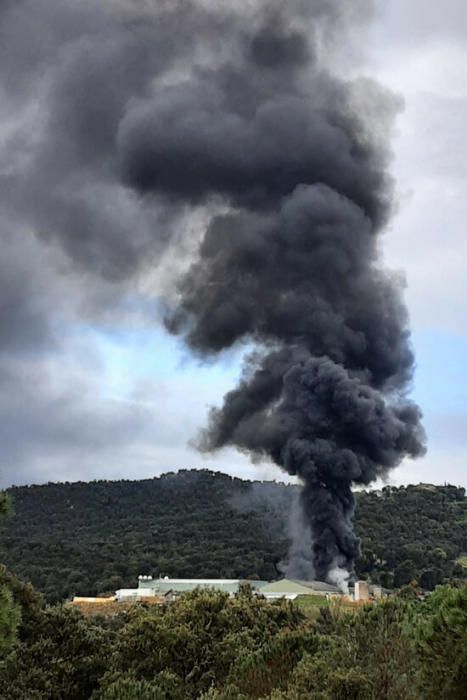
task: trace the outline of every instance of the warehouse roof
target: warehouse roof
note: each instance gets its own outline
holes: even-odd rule
[[[301,580],[297,582],[304,586],[312,589],[313,591],[320,592],[338,593],[340,592],[337,586],[330,584],[326,582],[313,580],[314,581],[303,581]]]
[[[271,582],[260,588],[259,592],[265,595],[283,596],[310,595],[312,591],[310,587],[299,581],[288,579],[282,579],[282,580]]]
[[[267,597],[281,597],[294,598],[299,595],[311,595],[340,594],[337,587],[327,583],[319,581],[304,581],[292,579],[283,579],[281,580],[272,582],[260,587],[259,592]]]
[[[208,588],[230,593],[237,593],[242,584],[247,584],[252,586],[253,588],[258,589],[266,583],[265,581],[248,581],[240,579],[175,579],[167,577],[161,578],[139,577],[138,586],[139,589],[149,589],[156,593],[177,592],[185,592],[194,590],[197,588]]]

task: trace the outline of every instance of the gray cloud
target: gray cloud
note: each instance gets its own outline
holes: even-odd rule
[[[154,452],[150,447],[155,443],[163,450],[168,439],[177,444],[181,436],[163,419],[164,415],[157,403],[159,395],[154,386],[153,404],[142,400],[124,401],[98,395],[99,377],[97,369],[67,367],[61,358],[62,368],[54,367],[53,358],[47,361],[17,361],[1,368],[0,379],[2,389],[0,401],[0,438],[2,446],[0,486],[34,481],[92,479],[98,475],[127,476],[134,460],[140,460],[145,451],[149,454],[139,466],[140,472],[145,468],[150,473],[184,464],[153,464]]]
[[[41,266],[37,264],[41,251],[36,242],[27,232],[12,232],[7,221],[1,221],[0,226],[0,237],[2,242],[0,276],[0,357],[6,358],[12,355],[33,353],[53,347],[54,340],[49,317],[49,303],[54,296],[48,276],[44,275]]]
[[[197,3],[184,1],[155,3],[37,0],[0,3],[0,184],[2,255],[0,282],[2,289],[0,349],[6,391],[3,401],[5,463],[22,464],[21,481],[42,475],[49,454],[52,474],[79,473],[79,458],[86,454],[86,477],[98,472],[98,463],[115,456],[107,446],[163,444],[163,434],[146,414],[127,406],[93,402],[92,386],[98,375],[91,369],[87,378],[64,373],[58,395],[42,373],[55,373],[69,350],[64,326],[81,319],[124,318],[130,298],[137,298],[138,313],[154,319],[157,304],[145,285],[147,276],[163,277],[157,265],[175,236],[200,235],[199,223],[193,224],[191,206],[203,222],[222,212],[209,226],[204,247],[221,227],[236,226],[238,247],[229,259],[236,261],[251,227],[271,232],[271,199],[290,194],[297,179],[308,181],[310,172],[296,165],[304,149],[323,179],[347,196],[354,186],[361,191],[357,202],[373,220],[385,206],[366,201],[368,185],[358,168],[352,172],[348,137],[354,126],[348,111],[343,124],[330,124],[325,113],[338,83],[330,88],[316,67],[325,54],[326,41],[335,42],[341,27],[358,22],[371,3],[302,2],[315,18],[320,11],[320,36],[310,29],[306,42],[296,21],[281,35],[281,3],[252,3],[241,17],[229,3]],[[452,17],[430,2],[426,14],[398,2],[385,21],[388,42],[395,48],[417,36],[421,44],[440,36],[461,38],[463,21],[454,2]],[[447,120],[462,130],[462,104],[428,105],[427,114],[428,141],[439,144],[439,126]],[[327,159],[311,150],[320,138],[343,158],[338,168],[327,168]],[[224,314],[219,333],[230,333],[227,320],[240,312],[229,299],[215,299]],[[419,154],[420,168],[438,170],[441,148]],[[273,31],[257,31],[262,14],[252,9],[268,5]],[[457,175],[463,164],[451,157],[444,159],[445,176]],[[371,170],[371,154],[362,149],[359,158],[369,164],[368,179],[381,177],[378,168]],[[339,318],[333,318],[332,333],[349,347],[357,338],[339,336]],[[246,296],[241,311],[258,322],[259,310],[250,307]],[[225,213],[225,196],[235,204],[250,211]],[[323,316],[333,316],[325,305],[314,310],[317,329]],[[395,355],[399,353],[382,324],[376,326]],[[311,90],[316,119],[310,120],[310,106],[302,96]],[[8,399],[16,384],[18,405],[9,412]],[[460,152],[448,136],[443,136],[446,150]],[[390,280],[376,292],[381,296],[390,288]],[[352,249],[340,263],[352,264]],[[388,295],[388,304],[399,305],[396,297]],[[273,123],[277,140],[268,136]],[[192,425],[179,439],[190,437]],[[296,139],[297,130],[310,138]],[[284,318],[289,309],[277,306]],[[9,466],[5,484],[14,474]],[[386,179],[379,190],[385,197]]]
[[[425,44],[432,41],[436,42],[457,40],[464,43],[467,31],[467,20],[464,0],[450,0],[444,5],[434,0],[419,0],[415,2],[408,3],[403,0],[393,0],[389,3],[376,4],[381,16],[381,29],[384,33],[386,40],[389,44],[399,44],[404,43],[412,46],[417,42]]]

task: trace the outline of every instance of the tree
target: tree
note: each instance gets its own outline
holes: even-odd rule
[[[434,568],[423,571],[420,577],[420,585],[423,589],[428,590],[434,590],[434,588],[442,582],[443,578],[443,572],[439,569]]]
[[[275,690],[271,695],[271,700],[302,700],[306,698],[313,698],[313,700],[373,700],[370,688],[370,682],[366,673],[359,668],[336,665],[335,660],[328,649],[327,652],[313,656],[306,655],[298,665],[287,690],[283,691]]]
[[[0,654],[3,654],[14,642],[16,638],[16,634],[20,619],[20,608],[14,601],[12,593],[2,580],[0,574]],[[5,517],[11,513],[11,501],[7,494],[0,492],[0,518]]]
[[[467,684],[467,587],[456,589],[440,586],[429,598],[425,607],[425,614],[421,616],[419,625],[416,632],[421,670],[421,687],[425,700],[465,700]]]
[[[417,574],[417,570],[415,564],[409,560],[405,560],[400,564],[396,567],[394,574],[394,586],[397,588],[407,585],[415,579]]]
[[[20,619],[20,607],[14,603],[12,594],[5,585],[0,585],[0,655],[4,654],[7,649],[12,646],[16,638],[17,629]]]
[[[40,623],[43,604],[42,596],[34,589],[30,583],[25,583],[21,581],[3,565],[0,565],[0,587],[4,587],[11,593],[14,604],[20,609],[20,623],[18,627],[18,636],[20,641],[24,641],[36,634]]]
[[[98,687],[100,678],[106,669],[110,652],[109,635],[102,629],[86,621],[80,613],[69,608],[58,607],[41,611],[38,622],[27,640],[15,646],[0,664],[0,700],[89,700],[92,693]]]
[[[97,700],[168,700],[166,693],[153,683],[146,681],[136,680],[133,678],[129,677],[119,679],[108,686],[106,690],[96,695]]]
[[[8,516],[12,514],[12,503],[11,499],[8,494],[4,492],[0,492],[0,518]]]
[[[297,700],[310,697],[316,700],[410,700],[418,700],[415,688],[415,656],[412,651],[410,637],[408,633],[409,621],[412,614],[411,606],[403,600],[393,599],[374,606],[365,607],[355,614],[346,613],[332,618],[327,611],[323,611],[323,621],[318,620],[317,628],[322,630],[317,652],[305,655],[297,665],[286,691],[272,696],[276,699]]]
[[[266,657],[282,664],[287,656],[285,651],[293,653],[294,642],[292,638],[280,642],[284,629],[291,633],[300,627],[304,618],[299,609],[284,601],[270,604],[247,588],[232,599],[227,594],[203,590],[198,590],[184,595],[165,608],[155,607],[136,609],[119,636],[113,666],[103,684],[114,682],[117,677],[131,677],[153,683],[165,691],[170,699],[197,697],[214,686],[236,681],[240,676],[252,684],[256,666],[247,664],[251,658],[261,664]]]
[[[352,644],[352,654],[357,667],[370,680],[371,697],[378,700],[411,700],[417,697],[415,689],[416,665],[416,658],[413,652],[409,633],[414,615],[413,604],[398,598],[392,598],[377,605],[364,608],[361,614],[354,617],[350,623],[351,633],[347,638]]]

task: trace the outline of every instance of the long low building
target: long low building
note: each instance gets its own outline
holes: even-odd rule
[[[182,593],[192,591],[199,588],[215,590],[225,592],[231,595],[238,593],[242,584],[249,584],[253,589],[258,590],[268,582],[264,581],[247,581],[240,579],[179,579],[166,577],[154,578],[150,576],[138,576],[138,588],[134,589],[121,589],[115,593],[118,600],[145,598],[153,596],[166,596],[170,594],[176,595]]]
[[[114,602],[119,603],[145,602],[159,604],[174,599],[180,594],[200,589],[213,590],[226,593],[232,596],[239,593],[242,585],[248,585],[255,591],[269,600],[284,599],[293,600],[301,596],[321,596],[327,598],[343,595],[341,591],[334,585],[317,580],[308,581],[284,578],[280,580],[270,582],[258,580],[232,579],[187,579],[163,577],[156,578],[140,575],[138,579],[138,588],[117,589],[115,595],[107,598],[81,597],[75,597],[72,601],[74,605],[101,608]],[[375,601],[388,596],[391,592],[377,585],[373,585],[366,581],[358,581],[345,597],[362,603]]]
[[[121,589],[116,592],[116,601],[140,600],[153,597],[160,597],[165,598],[174,596],[200,588],[219,591],[234,595],[239,592],[241,585],[248,585],[260,594],[269,599],[275,599],[284,598],[292,600],[301,595],[320,595],[324,596],[339,595],[339,591],[337,587],[327,583],[318,581],[303,581],[284,579],[273,582],[254,580],[232,579],[174,579],[167,577],[154,578],[150,576],[138,576],[138,588],[132,589]]]

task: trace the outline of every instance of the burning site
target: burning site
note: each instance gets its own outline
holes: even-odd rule
[[[120,125],[118,146],[122,178],[141,195],[157,194],[190,209],[203,207],[207,221],[193,262],[177,282],[178,300],[164,318],[170,332],[181,334],[192,351],[203,356],[215,355],[242,341],[251,346],[240,384],[224,397],[222,407],[213,409],[198,446],[208,452],[231,444],[256,459],[267,458],[304,483],[300,504],[303,527],[311,536],[310,552],[297,545],[305,536],[298,528],[287,566],[299,578],[316,578],[345,585],[360,547],[352,526],[354,512],[353,485],[368,485],[399,464],[405,456],[416,457],[424,452],[419,408],[407,399],[414,363],[407,316],[397,278],[381,265],[378,238],[391,213],[392,183],[389,173],[391,123],[398,100],[373,81],[345,82],[332,74],[321,59],[320,34],[334,24],[335,3],[294,3],[268,5],[226,27],[225,47],[181,78],[173,75],[173,65],[153,82],[151,94],[130,106]]]
[[[253,3],[230,6],[188,1],[173,3],[123,3],[119,14],[90,8],[63,10],[56,22],[76,22],[68,42],[56,26],[66,60],[52,70],[47,53],[42,61],[50,74],[38,93],[37,134],[24,136],[25,146],[9,145],[17,155],[1,176],[6,218],[24,229],[34,225],[39,241],[53,250],[73,287],[64,291],[80,315],[90,313],[120,323],[131,298],[146,284],[159,290],[143,304],[161,308],[165,328],[182,340],[194,357],[212,363],[230,349],[246,349],[240,384],[218,400],[197,443],[203,453],[233,446],[256,460],[269,460],[303,484],[286,571],[299,578],[325,580],[345,586],[360,548],[353,530],[354,500],[351,489],[383,478],[407,456],[416,457],[425,452],[419,409],[408,397],[415,363],[400,276],[383,267],[380,240],[392,212],[391,135],[401,100],[372,79],[343,79],[332,67],[332,47],[350,38],[368,3],[356,2],[344,13],[336,0]],[[41,342],[57,342],[53,319],[37,319],[33,316]],[[42,1],[34,11],[41,19],[50,3]]]
[[[0,3],[0,340],[0,521],[0,699],[75,700],[225,700],[321,698],[452,700],[465,693],[465,665],[457,652],[466,636],[467,506],[465,484],[465,252],[465,164],[459,154],[465,131],[465,9],[454,0],[448,13],[431,2],[352,0],[106,0],[6,0]],[[378,643],[391,655],[384,683]]]

